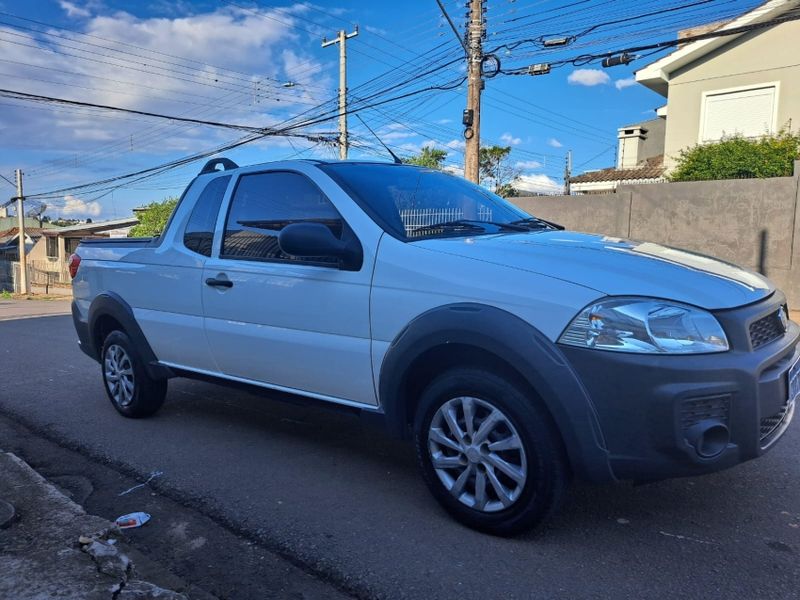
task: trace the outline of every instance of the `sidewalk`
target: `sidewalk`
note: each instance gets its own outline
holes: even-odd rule
[[[189,600],[185,594],[174,592],[140,579],[120,531],[111,523],[99,517],[86,514],[84,510],[13,454],[0,452],[0,500],[13,506],[16,514],[10,521],[0,502],[0,598],[27,600],[55,597],[86,600],[105,599],[132,600],[136,599]]]
[[[0,321],[25,318],[60,315],[67,315],[71,313],[71,299],[45,299],[35,298],[33,299],[10,299],[8,300],[0,299]]]

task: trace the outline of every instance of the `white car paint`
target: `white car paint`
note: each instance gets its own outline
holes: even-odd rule
[[[158,359],[167,365],[352,405],[374,406],[380,404],[376,391],[383,359],[392,341],[415,318],[431,309],[457,302],[476,302],[497,307],[524,319],[554,342],[577,313],[588,304],[607,295],[634,295],[670,299],[710,309],[729,308],[751,303],[772,294],[771,284],[761,276],[717,260],[651,244],[559,231],[538,231],[404,242],[385,233],[339,186],[311,162],[293,161],[238,169],[221,175],[202,175],[191,185],[158,246],[129,250],[88,245],[78,249],[83,261],[74,284],[78,308],[85,321],[92,298],[110,290],[127,301]],[[361,242],[365,258],[361,270],[353,272],[330,267],[224,259],[219,257],[225,218],[238,176],[273,170],[293,170],[310,177],[329,198]],[[199,192],[211,178],[233,174],[219,212],[210,259],[198,255],[182,246],[183,231]],[[203,285],[205,278],[220,276],[234,280],[234,288],[221,290]]]

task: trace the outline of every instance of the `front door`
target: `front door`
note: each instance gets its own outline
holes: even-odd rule
[[[228,376],[291,391],[299,391],[335,401],[376,404],[370,359],[369,296],[373,261],[366,258],[359,271],[340,270],[337,260],[322,257],[311,260],[293,258],[283,253],[278,244],[279,230],[291,223],[310,221],[326,224],[337,237],[349,226],[328,198],[308,176],[296,171],[268,171],[242,174],[237,182],[222,225],[217,227],[219,241],[204,269],[203,301],[207,339],[219,370]]]

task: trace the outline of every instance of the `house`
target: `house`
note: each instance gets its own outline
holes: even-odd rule
[[[138,223],[138,218],[134,216],[106,221],[85,223],[64,227],[42,230],[42,238],[31,250],[28,257],[30,261],[49,261],[56,264],[61,268],[65,268],[69,257],[75,250],[82,239],[91,238],[126,237],[131,227]]]
[[[615,167],[591,171],[570,178],[570,188],[572,193],[584,194],[613,192],[620,184],[658,183],[664,180],[663,176],[665,170],[663,165],[664,149],[665,119],[661,117],[647,121],[618,128],[617,163]]]
[[[14,261],[18,260],[19,254],[19,227],[13,227],[5,230],[0,230],[0,260]],[[25,232],[25,244],[26,252],[30,253],[37,243],[42,237],[42,229],[38,227],[26,227]]]
[[[664,146],[664,166],[668,169],[674,166],[681,150],[699,144],[716,141],[735,134],[752,137],[776,132],[785,127],[797,130],[800,123],[800,62],[797,57],[800,46],[800,20],[789,20],[776,24],[731,35],[692,41],[677,47],[674,51],[636,72],[636,81],[666,98],[667,102],[658,112],[667,119]],[[705,30],[718,32],[766,22],[800,16],[800,0],[770,0],[730,21],[707,26]],[[704,29],[680,32],[680,38],[695,35]]]

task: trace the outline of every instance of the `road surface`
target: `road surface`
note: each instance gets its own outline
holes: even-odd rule
[[[516,539],[494,538],[468,530],[449,519],[429,495],[417,473],[411,445],[386,439],[350,415],[293,405],[205,383],[173,379],[166,405],[155,417],[143,420],[125,420],[113,410],[103,391],[98,366],[78,351],[69,316],[0,321],[0,413],[86,456],[127,473],[141,476],[161,470],[157,490],[279,553],[315,576],[360,597],[413,598],[797,598],[800,581],[800,433],[797,422],[773,451],[761,459],[715,475],[636,486],[625,484],[602,486],[574,485],[562,511],[545,528]]]

